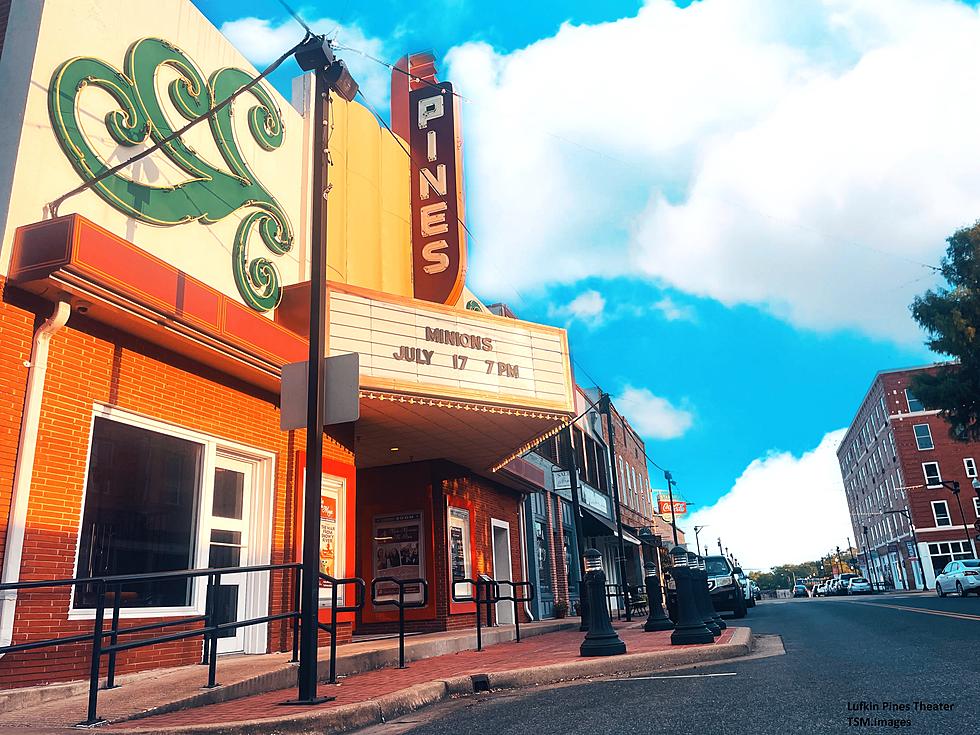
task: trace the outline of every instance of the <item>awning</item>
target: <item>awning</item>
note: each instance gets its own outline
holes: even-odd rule
[[[596,513],[585,507],[582,507],[583,515],[583,531],[586,536],[598,536],[611,535],[615,537],[619,536],[617,529],[616,523]],[[640,540],[624,529],[622,537],[624,541],[639,546],[641,544]]]

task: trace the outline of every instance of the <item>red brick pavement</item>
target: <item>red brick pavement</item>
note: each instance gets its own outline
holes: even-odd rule
[[[341,679],[337,685],[321,684],[318,691],[321,696],[334,696],[334,700],[315,707],[326,708],[366,701],[418,684],[463,675],[505,671],[579,660],[579,648],[584,635],[576,631],[563,631],[525,639],[520,643],[510,642],[489,646],[481,652],[467,651],[430,658],[410,663],[406,669],[389,668],[357,674]],[[103,729],[159,729],[171,726],[214,723],[225,723],[278,718],[301,712],[309,712],[313,707],[281,704],[296,695],[296,688],[291,688],[117,724]],[[670,631],[646,633],[635,623],[627,627],[623,624],[616,625],[620,637],[626,642],[628,653],[653,652],[670,648]],[[730,642],[734,630],[728,628],[716,641],[714,645]]]

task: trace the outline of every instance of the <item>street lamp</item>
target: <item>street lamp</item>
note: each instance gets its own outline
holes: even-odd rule
[[[970,548],[974,550],[974,558],[976,558],[975,548],[971,539],[969,529],[967,525],[965,516],[963,512],[959,495],[960,493],[960,483],[957,481],[940,481],[941,485],[949,489],[955,497],[957,504],[963,523],[964,530],[966,534],[966,539]]]
[[[867,562],[867,567],[874,586],[878,586],[877,574],[874,568],[872,559],[868,533],[868,526],[864,525],[863,528],[863,533],[865,541],[865,551]]]
[[[700,530],[706,529],[706,525],[702,525],[700,526],[694,526],[694,530],[696,539],[695,549],[696,551],[700,549],[698,535]]]
[[[294,53],[301,70],[314,72],[315,80],[312,191],[310,271],[310,316],[307,395],[306,452],[301,589],[299,663],[297,704],[315,704],[325,700],[317,696],[317,677],[320,533],[325,378],[324,363],[326,327],[327,237],[327,171],[329,164],[328,141],[329,95],[332,90],[349,102],[359,89],[343,62],[336,58],[325,36],[312,36]]]

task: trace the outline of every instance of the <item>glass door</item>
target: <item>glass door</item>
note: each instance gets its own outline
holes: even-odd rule
[[[209,548],[208,565],[213,568],[246,566],[248,557],[249,510],[253,488],[253,464],[219,454],[216,458],[213,488],[209,519]],[[245,619],[245,596],[248,574],[228,574],[222,576],[214,592],[215,622],[222,623]],[[245,628],[225,630],[219,634],[218,653],[244,652]]]

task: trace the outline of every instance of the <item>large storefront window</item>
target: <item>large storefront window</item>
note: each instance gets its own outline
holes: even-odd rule
[[[956,560],[974,558],[968,542],[958,541],[946,542],[932,543],[928,544],[929,553],[935,575],[940,574],[943,568],[951,561]]]
[[[201,476],[203,445],[97,416],[94,426],[76,573],[78,577],[145,573],[186,569],[194,565],[196,504]],[[123,585],[120,596],[122,607],[169,607],[190,605],[192,588],[187,580],[159,580]],[[74,602],[75,608],[92,608],[96,603],[94,587],[80,587]]]

